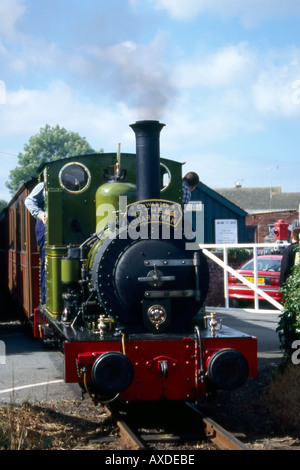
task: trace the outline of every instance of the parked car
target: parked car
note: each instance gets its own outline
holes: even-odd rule
[[[257,276],[258,288],[265,292],[276,301],[281,302],[283,297],[283,295],[280,289],[279,281],[282,255],[259,255],[257,258]],[[228,296],[232,305],[235,306],[243,300],[255,300],[255,292],[231,274],[228,277]],[[254,283],[254,259],[251,259],[239,268],[237,272],[248,280]],[[262,297],[258,296],[258,300],[266,300]]]

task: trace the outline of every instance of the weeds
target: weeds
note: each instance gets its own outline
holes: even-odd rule
[[[21,405],[12,405],[12,404],[0,406],[0,450],[70,450],[86,446],[90,437],[98,434],[100,428],[101,433],[101,421],[106,428],[105,415],[101,409],[96,408],[92,402],[88,403],[59,400],[55,402],[47,402],[34,405],[29,402]]]
[[[0,450],[48,450],[52,448],[53,443],[60,448],[64,448],[65,441],[65,437],[67,433],[68,427],[65,423],[61,423],[56,420],[51,421],[45,412],[38,410],[33,406],[29,404],[24,404],[19,406],[9,405],[0,408]]]
[[[0,419],[1,428],[0,429],[0,449],[13,450],[20,450],[26,448],[26,443],[27,429],[29,418],[29,412],[27,404],[25,404],[20,411],[20,409],[12,405],[8,405],[1,410]]]
[[[300,365],[296,365],[289,363],[274,377],[270,384],[266,394],[266,405],[273,417],[277,425],[282,432],[287,432],[296,430],[300,430]]]

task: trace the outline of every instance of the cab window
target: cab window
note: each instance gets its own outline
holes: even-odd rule
[[[82,192],[87,189],[90,183],[91,178],[90,173],[87,167],[80,163],[72,162],[73,163],[66,164],[61,170],[59,174],[59,181],[62,188],[71,193],[78,193]]]

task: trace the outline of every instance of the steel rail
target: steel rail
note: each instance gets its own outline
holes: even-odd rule
[[[236,438],[230,433],[224,429],[210,418],[203,418],[203,422],[205,426],[205,433],[208,438],[221,450],[249,450],[249,448]]]
[[[129,446],[133,450],[147,450],[145,445],[128,425],[124,420],[120,419],[120,416],[118,412],[112,409],[108,406],[105,406],[104,408],[106,412],[115,422],[118,428],[119,428],[120,436],[124,443]]]
[[[207,438],[220,450],[249,450],[249,448],[212,419],[203,415],[201,411],[194,405],[188,402],[185,402],[189,409],[201,419],[201,425],[203,426],[202,433],[178,434],[144,434],[139,437],[130,426],[129,424],[122,419],[118,411],[113,408],[106,405],[104,408],[106,412],[116,424],[119,429],[120,439],[132,450],[150,450],[146,443],[162,441],[163,442],[177,442],[189,440],[194,441],[203,439],[203,434]]]
[[[190,409],[199,415],[203,423],[204,427],[205,434],[209,439],[212,442],[221,450],[249,450],[249,448],[221,426],[209,417],[205,417],[195,406],[187,402],[186,401],[186,405],[190,407]]]

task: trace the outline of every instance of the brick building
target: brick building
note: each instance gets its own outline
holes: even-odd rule
[[[243,188],[240,184],[233,188],[228,188],[216,189],[216,191],[239,207],[246,211],[247,215],[246,218],[247,242],[261,243],[274,241],[273,231],[274,225],[278,220],[283,220],[290,225],[290,229],[295,226],[299,225],[299,215],[300,193],[282,193],[281,187],[267,188]]]

